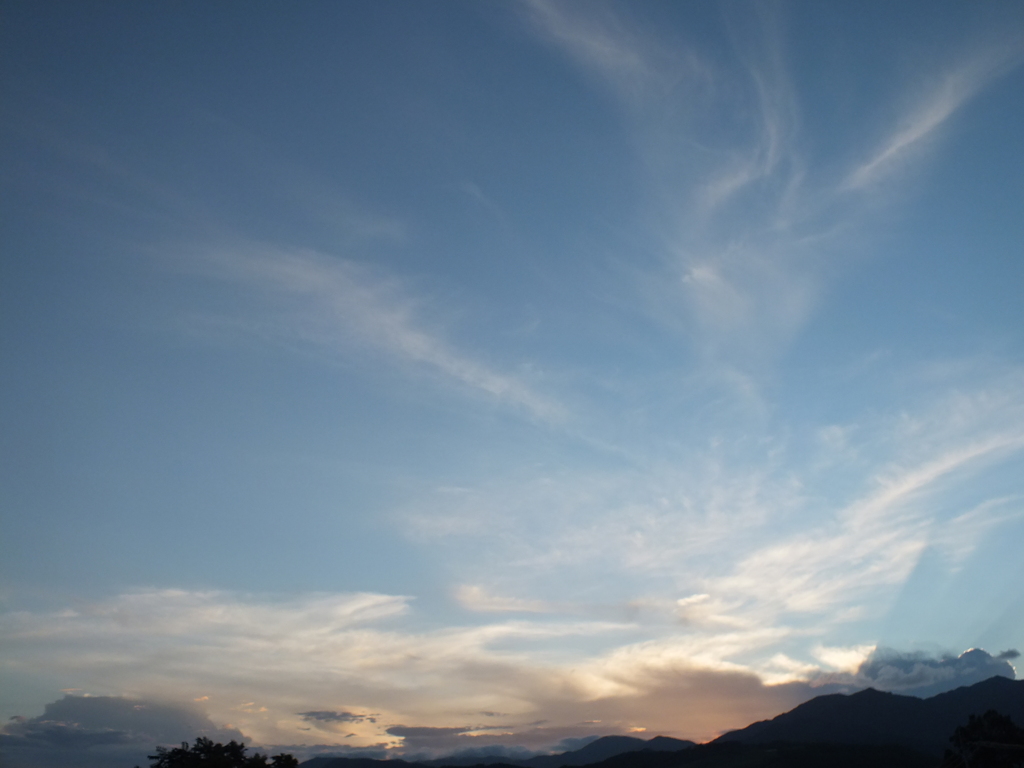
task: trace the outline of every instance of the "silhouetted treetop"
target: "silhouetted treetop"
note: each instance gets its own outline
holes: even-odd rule
[[[156,754],[148,756],[151,762],[151,768],[263,768],[269,766],[273,768],[297,768],[299,762],[293,755],[282,753],[269,758],[258,753],[246,756],[247,746],[233,740],[227,744],[215,743],[210,738],[198,737],[191,748],[186,741],[179,747],[173,748],[157,747]]]
[[[950,738],[952,749],[947,751],[942,764],[943,768],[1024,768],[1024,729],[1017,727],[1010,718],[993,710],[989,710],[982,716],[970,715],[967,725],[958,726]]]

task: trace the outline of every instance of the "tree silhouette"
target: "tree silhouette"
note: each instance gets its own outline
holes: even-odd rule
[[[156,747],[156,754],[148,756],[151,762],[150,768],[266,768],[297,768],[298,760],[292,755],[283,753],[271,757],[269,764],[267,756],[256,753],[250,756],[246,755],[247,748],[244,744],[232,740],[228,744],[214,743],[210,738],[198,737],[191,748],[186,741],[179,747],[174,748]]]
[[[1024,729],[1017,727],[1010,718],[990,709],[982,716],[971,715],[967,724],[957,727],[950,739],[953,748],[947,751],[941,768],[1024,768]]]

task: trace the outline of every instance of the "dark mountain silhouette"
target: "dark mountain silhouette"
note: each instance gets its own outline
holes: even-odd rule
[[[696,743],[689,740],[683,740],[659,735],[647,740],[643,748],[644,751],[665,752],[676,752],[691,747],[696,746]]]
[[[561,768],[561,766],[581,766],[594,764],[622,754],[644,751],[665,752],[675,752],[695,746],[695,742],[661,736],[657,736],[649,740],[626,736],[604,736],[577,750],[556,755],[539,756],[515,762],[527,768]]]
[[[837,694],[817,697],[771,720],[757,722],[741,730],[730,732],[715,741],[721,743],[765,744],[779,742],[810,744],[821,743],[875,745],[893,744],[935,755],[942,755],[951,734],[972,715],[980,715],[992,708],[1019,723],[1024,722],[1024,682],[994,676],[987,680],[925,699],[867,689],[851,695]]]

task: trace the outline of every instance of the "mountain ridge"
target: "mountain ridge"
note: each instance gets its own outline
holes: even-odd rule
[[[822,759],[833,766],[864,764],[911,767],[937,764],[955,728],[992,708],[1024,726],[1024,681],[997,676],[924,699],[866,688],[851,694],[827,694],[813,698],[782,714],[727,733],[705,744],[658,735],[648,740],[622,735],[605,736],[571,752],[520,759],[503,756],[451,756],[420,761],[317,757],[302,763],[302,768],[423,768],[486,766],[492,768],[576,768],[599,765],[603,768],[674,768],[690,764],[705,766],[818,765]]]
[[[969,686],[965,686],[925,699],[880,691],[870,688],[851,694],[831,694],[817,697],[771,719],[753,723],[745,728],[724,734],[712,743],[738,742],[748,744],[765,744],[777,742],[811,744],[833,743],[882,745],[897,744],[932,754],[942,754],[954,729],[966,722],[971,714],[980,715],[990,708],[1010,717],[1015,723],[1024,723],[1024,682],[996,676]]]

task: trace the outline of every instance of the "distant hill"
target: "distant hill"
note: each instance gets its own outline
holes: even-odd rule
[[[605,736],[594,741],[578,750],[559,754],[533,757],[516,763],[527,768],[560,768],[564,766],[581,766],[594,764],[622,754],[644,751],[661,752],[675,752],[695,746],[695,742],[660,736],[647,740],[626,736]]]
[[[867,689],[851,695],[840,694],[820,696],[770,720],[757,722],[741,730],[730,732],[717,739],[715,743],[765,744],[783,742],[799,744],[820,744],[899,745],[933,755],[941,755],[955,727],[965,724],[971,714],[982,714],[989,709],[994,709],[1011,718],[1015,723],[1024,725],[1024,682],[1001,677],[993,677],[984,681],[924,699]]]
[[[337,758],[317,757],[302,763],[302,768],[383,768],[419,768],[439,768],[443,766],[476,766],[485,765],[495,768],[510,766],[514,768],[561,768],[565,766],[575,767],[595,764],[625,753],[644,752],[674,752],[695,746],[695,742],[660,736],[646,740],[634,737],[613,735],[599,738],[579,749],[554,755],[543,755],[525,759],[516,759],[505,756],[488,757],[477,755],[461,757],[457,755],[431,760],[412,762],[397,760],[378,761],[367,758]]]

